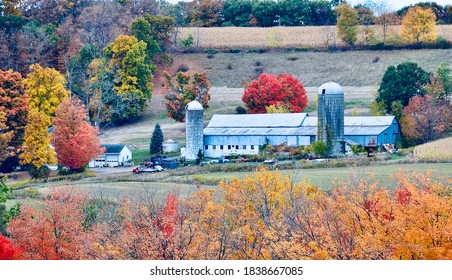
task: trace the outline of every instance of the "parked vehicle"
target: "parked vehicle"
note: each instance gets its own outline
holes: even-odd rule
[[[236,158],[236,162],[247,162],[248,160],[246,158],[242,157],[237,159]]]
[[[141,165],[133,169],[133,173],[137,174],[145,172],[146,173],[148,173],[161,172],[165,170],[159,165],[149,166],[145,166]]]
[[[272,165],[272,164],[276,163],[276,160],[270,159],[265,159],[263,163],[268,165]]]

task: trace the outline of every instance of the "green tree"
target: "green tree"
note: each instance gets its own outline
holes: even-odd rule
[[[6,184],[6,177],[2,178],[0,178],[0,234],[2,235],[6,235],[6,228],[8,221],[18,215],[20,210],[19,211],[20,205],[16,204],[8,210],[6,210],[6,207],[4,203],[11,199],[12,199],[12,188],[8,187]]]
[[[160,126],[158,122],[155,126],[152,136],[150,140],[150,154],[158,154],[162,152],[162,145],[164,140],[164,136]]]
[[[258,26],[265,27],[269,27],[277,25],[278,17],[278,5],[275,1],[269,0],[262,0],[260,1],[255,1],[253,5],[252,14],[255,19],[256,19],[257,23]]]
[[[346,43],[350,46],[354,45],[357,39],[358,29],[358,12],[346,3],[342,3],[344,4],[339,5],[336,10],[339,16],[337,23],[337,31],[340,38]]]
[[[252,9],[252,2],[248,0],[226,0],[224,3],[224,7],[223,14],[225,22],[231,24],[235,26],[249,26],[249,22]]]
[[[294,26],[311,25],[311,14],[310,5],[308,0],[283,0],[278,2],[280,20],[279,24],[285,26]]]
[[[407,42],[419,44],[427,42],[433,42],[436,38],[436,16],[430,8],[424,9],[418,6],[410,8],[402,20],[401,33],[402,36]]]
[[[133,36],[119,35],[116,40],[106,47],[104,51],[105,55],[109,62],[109,72],[112,73],[115,84],[113,88],[118,98],[113,107],[114,113],[113,118],[118,121],[124,121],[130,118],[136,117],[147,108],[147,103],[151,98],[151,93],[153,86],[151,79],[153,78],[152,71],[152,66],[146,63],[146,43],[138,40]]]
[[[404,62],[396,66],[398,67],[391,66],[387,69],[380,84],[376,101],[384,103],[385,112],[390,113],[392,104],[395,101],[400,101],[403,107],[407,106],[410,98],[416,95],[421,95],[422,97],[425,93],[425,86],[429,81],[429,73],[425,71],[415,63],[409,62]]]

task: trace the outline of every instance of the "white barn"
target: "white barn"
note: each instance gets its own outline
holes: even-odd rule
[[[105,148],[105,153],[98,155],[98,157],[90,161],[88,166],[91,168],[94,167],[113,167],[122,166],[126,162],[132,160],[132,153],[128,146],[124,144],[102,144],[100,148]]]

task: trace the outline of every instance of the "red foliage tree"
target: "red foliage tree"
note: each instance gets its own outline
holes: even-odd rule
[[[26,204],[21,206],[21,213],[14,219],[9,222],[8,229],[11,239],[17,248],[23,252],[22,259],[56,260],[61,259],[87,259],[87,245],[89,234],[83,227],[84,216],[83,211],[84,202],[87,196],[85,193],[79,191],[73,187],[63,188],[53,189],[44,202],[39,203],[37,207],[32,207]]]
[[[407,140],[412,144],[419,144],[440,138],[444,134],[451,130],[452,116],[452,107],[450,103],[433,99],[429,94],[424,96],[414,96],[410,101],[408,105],[403,109],[403,113],[401,121],[401,125],[402,133]]]
[[[103,151],[100,148],[100,141],[97,136],[98,132],[98,129],[90,125],[87,120],[87,111],[83,104],[77,99],[67,99],[62,102],[56,111],[56,115],[53,119],[54,128],[53,137],[53,143],[57,156],[59,165],[64,166],[70,169],[78,169],[86,165],[93,158]]]
[[[305,88],[297,79],[287,74],[280,74],[277,76],[266,74],[261,74],[257,80],[253,80],[247,87],[244,92],[242,99],[248,109],[248,112],[253,114],[258,113],[266,113],[266,108],[271,105],[273,105],[279,108],[283,107],[289,109],[290,112],[295,113],[302,112],[307,105],[307,97]]]
[[[15,260],[20,259],[20,251],[16,249],[10,240],[0,234],[0,260]]]

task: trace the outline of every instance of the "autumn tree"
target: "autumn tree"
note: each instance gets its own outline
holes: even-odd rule
[[[266,74],[261,74],[257,80],[253,80],[246,88],[242,97],[242,100],[247,108],[249,113],[266,113],[266,108],[272,105],[276,106],[277,109],[281,108],[285,108],[294,113],[302,112],[307,105],[307,97],[305,88],[297,79],[287,74],[280,74],[277,76]]]
[[[59,165],[66,167],[71,170],[75,170],[80,169],[88,164],[90,160],[96,157],[102,151],[100,147],[100,141],[98,137],[98,129],[90,125],[87,120],[87,111],[83,104],[77,99],[72,99],[66,98],[57,109],[53,121],[54,129],[52,133],[52,143],[56,152]]]
[[[53,188],[44,201],[40,202],[34,207],[26,204],[22,205],[20,214],[8,223],[8,232],[16,248],[23,252],[22,259],[47,260],[64,260],[87,259],[90,239],[89,236],[89,231],[85,231],[83,226],[84,214],[84,202],[88,195],[80,191],[76,188],[72,187]]]
[[[424,95],[425,91],[424,87],[429,81],[429,74],[415,63],[409,62],[400,63],[397,67],[391,66],[388,67],[383,77],[378,90],[378,94],[376,98],[376,102],[380,103],[380,102],[384,103],[384,108],[387,113],[391,113],[392,103],[395,102],[400,101],[404,107],[408,105],[410,98],[416,95]]]
[[[336,10],[338,14],[337,27],[338,36],[346,43],[350,46],[354,45],[357,39],[358,29],[358,12],[354,9],[347,3],[343,3],[338,6]]]
[[[412,144],[420,144],[437,139],[452,130],[452,106],[447,101],[435,100],[429,95],[424,96],[414,96],[403,110],[403,115],[401,122],[402,135]]]
[[[159,124],[157,123],[155,126],[150,142],[150,154],[157,154],[162,152],[162,145],[164,140],[164,136]]]
[[[194,0],[193,2],[189,3],[191,11],[191,25],[196,26],[208,27],[217,26],[221,24],[222,19],[223,3],[219,1],[213,0]]]
[[[402,36],[407,42],[412,43],[420,44],[434,41],[436,38],[436,17],[431,9],[424,9],[418,6],[410,8],[402,20],[401,33]]]
[[[133,36],[120,35],[116,40],[107,46],[104,51],[105,55],[108,60],[108,68],[113,76],[114,85],[113,89],[118,98],[113,107],[115,120],[122,121],[136,117],[147,108],[147,103],[151,98],[151,94],[153,86],[152,80],[152,66],[146,63],[146,43],[138,40]]]
[[[176,75],[174,81],[169,73],[165,71],[164,76],[166,80],[166,87],[168,91],[165,96],[166,101],[165,106],[167,110],[167,115],[178,122],[185,122],[185,106],[191,101],[196,100],[201,103],[204,108],[207,109],[210,98],[209,91],[211,87],[210,83],[205,72],[203,73],[196,73],[191,76],[187,73],[179,72]]]
[[[0,117],[0,123],[4,126],[0,129],[2,132],[2,142],[1,146],[3,147],[1,150],[2,156],[0,156],[0,172],[11,172],[18,164],[18,155],[20,152],[23,140],[25,126],[27,122],[28,102],[28,96],[24,91],[21,75],[16,72],[0,70],[0,110],[4,115]]]
[[[10,142],[13,137],[14,132],[9,130],[9,128],[5,123],[6,115],[4,112],[0,111],[0,133],[1,131],[0,138],[0,164],[1,164],[9,157],[13,154],[12,152],[12,148],[13,147],[9,146]]]
[[[30,65],[30,72],[24,80],[25,90],[29,97],[29,101],[28,105],[30,109],[33,109],[46,116],[49,118],[54,116],[55,111],[63,99],[69,96],[69,91],[65,88],[66,81],[63,75],[54,69],[50,68],[44,68],[37,64]]]
[[[20,259],[20,251],[15,248],[11,241],[1,234],[0,235],[0,260],[16,260]]]
[[[22,165],[30,164],[39,170],[49,164],[57,164],[56,154],[50,145],[52,139],[47,131],[51,124],[50,117],[36,109],[30,109],[28,116],[28,123],[25,129],[24,137],[23,150],[19,157]]]

